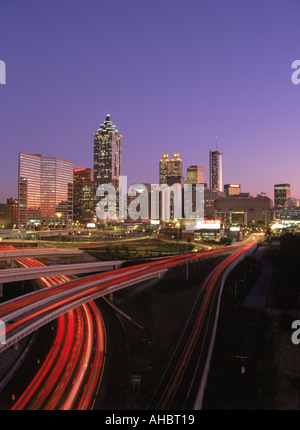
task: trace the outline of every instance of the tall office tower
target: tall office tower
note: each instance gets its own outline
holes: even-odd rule
[[[224,191],[226,196],[228,196],[239,195],[241,192],[241,188],[240,184],[225,184],[224,187]]]
[[[119,188],[119,178],[122,173],[122,135],[120,134],[111,120],[109,115],[107,115],[104,123],[100,125],[98,131],[94,133],[94,172],[95,192],[100,184],[112,184],[117,192]]]
[[[174,153],[170,163],[170,168],[168,176],[175,177],[181,177],[183,172],[182,163],[182,161],[180,157],[179,158],[179,153]]]
[[[96,217],[94,201],[94,182],[92,179],[91,181],[87,181],[83,183],[82,192],[82,219],[84,222],[88,222],[95,221]]]
[[[26,227],[29,220],[33,220],[37,222],[41,222],[41,155],[28,154],[20,152],[19,155],[19,166],[18,189],[18,202],[19,206],[18,213],[18,223],[19,227]]]
[[[25,226],[31,224],[67,224],[73,220],[73,162],[52,157],[44,157],[39,154],[28,154],[20,152],[19,157],[19,190],[18,194],[19,208],[19,213],[18,222],[19,226]]]
[[[179,183],[183,188],[184,185],[184,179],[182,174],[183,172],[182,160],[179,156],[179,153],[174,153],[169,165],[169,171],[167,177],[167,183],[170,187],[171,186],[175,183]]]
[[[223,192],[223,155],[221,151],[215,150],[216,151],[211,151],[209,152],[210,174],[210,188],[212,189],[216,189],[222,192]]]
[[[167,184],[167,179],[170,169],[170,164],[171,162],[169,158],[169,154],[163,154],[163,156],[160,161],[159,166],[159,184]]]
[[[61,225],[65,223],[70,223],[73,219],[73,162],[52,157],[42,157],[41,161],[42,165],[41,174],[41,211],[42,221],[48,222]]]
[[[86,193],[88,187],[85,187],[85,198],[83,203],[84,190],[83,189],[84,185],[88,182],[89,183],[94,181],[93,168],[75,168],[74,171],[74,196],[73,217],[74,221],[80,221],[80,222],[84,221],[83,214],[83,205],[88,203],[87,197],[88,193]],[[93,203],[93,195],[91,200]]]
[[[287,205],[287,201],[290,197],[291,196],[290,191],[290,184],[275,184],[274,187],[274,203],[276,207],[283,207]]]
[[[187,178],[186,183],[189,184],[204,184],[205,182],[205,170],[204,166],[194,165],[187,167]]]

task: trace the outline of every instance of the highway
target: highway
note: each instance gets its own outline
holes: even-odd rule
[[[115,261],[96,262],[84,263],[74,263],[58,265],[42,266],[34,266],[17,268],[3,269],[0,272],[0,284],[25,280],[32,280],[44,277],[53,277],[58,273],[61,275],[72,275],[92,273],[106,271],[111,271],[121,266],[124,261],[117,260]],[[19,258],[14,258],[19,264],[23,261]]]
[[[29,326],[39,328],[39,322],[48,315],[52,318],[61,318],[72,309],[76,309],[79,303],[84,307],[86,303],[90,303],[95,297],[99,297],[119,288],[126,288],[134,283],[138,283],[145,279],[162,274],[170,268],[186,262],[187,256],[183,255],[112,271],[74,280],[67,281],[54,285],[50,285],[45,289],[34,292],[3,303],[0,307],[0,318],[6,325],[5,332],[7,343],[0,346],[0,353],[4,349],[19,336],[27,332]],[[174,359],[177,363],[173,370],[171,363],[166,373],[166,378],[171,382],[163,390],[163,399],[153,399],[151,404],[157,404],[159,408],[166,409],[173,406],[176,393],[182,391],[173,388],[179,386],[187,369],[190,358],[204,327],[205,315],[210,312],[216,290],[217,281],[227,265],[239,255],[254,245],[255,241],[251,240],[227,247],[195,253],[187,255],[191,261],[222,253],[230,253],[224,262],[224,266],[219,267],[217,271],[212,273],[212,277],[201,291],[194,307],[193,316],[197,311],[199,316],[190,319],[199,321],[193,330],[188,323],[190,333],[186,349],[179,344]],[[85,402],[75,404],[70,402],[74,398],[71,394],[60,407],[68,409],[82,407]],[[95,313],[100,338],[105,337],[101,328],[101,317]],[[74,316],[68,324],[74,336],[75,327],[83,325],[74,323]],[[91,321],[85,309],[86,320],[84,324],[90,328],[96,326]],[[46,408],[46,403],[34,404],[34,408]],[[156,391],[160,397],[162,392],[161,388]],[[87,339],[91,340],[94,335],[88,334]],[[91,401],[92,395],[86,395]],[[99,356],[104,353],[102,348]],[[84,349],[89,352],[90,347]],[[64,387],[69,385],[63,383]]]
[[[87,409],[91,407],[97,389],[100,383],[104,365],[104,357],[106,337],[104,323],[98,308],[94,302],[89,302],[59,316],[57,320],[57,330],[53,345],[35,377],[13,405],[12,409],[46,410],[61,409]],[[39,279],[39,284],[43,289],[72,279],[65,276],[58,276]],[[16,262],[21,266],[28,267],[44,267],[44,264],[32,258],[25,258]],[[1,245],[0,250],[13,247]]]
[[[12,245],[2,245],[0,252],[0,260],[10,260],[20,258],[41,258],[45,257],[49,258],[68,257],[82,257],[84,251],[76,249],[70,249],[48,248],[31,248],[17,249],[13,247],[11,248],[7,248]]]
[[[219,296],[219,290],[221,278],[228,266],[240,256],[252,248],[256,240],[249,242],[224,260],[210,273],[199,291],[190,314],[182,331],[179,340],[175,346],[169,361],[160,378],[145,409],[170,410],[189,410],[193,409],[199,386],[205,367],[214,325],[217,305]]]

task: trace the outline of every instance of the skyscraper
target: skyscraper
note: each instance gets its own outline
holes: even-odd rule
[[[290,191],[290,184],[275,184],[274,187],[274,203],[276,207],[283,207],[287,205],[287,201],[290,197],[291,196]]]
[[[100,125],[98,131],[94,133],[94,172],[95,192],[100,184],[111,184],[115,187],[116,191],[119,189],[119,178],[122,173],[122,136],[118,131],[116,127],[111,120],[109,115],[107,115],[104,123]]]
[[[53,224],[57,223],[61,224],[71,222],[73,218],[73,162],[52,157],[44,157],[39,154],[29,154],[20,152],[19,157],[19,189],[18,193],[19,209],[19,213],[18,220],[19,226],[25,226],[29,224],[41,224],[39,223]]]
[[[19,166],[18,189],[18,201],[19,205],[18,214],[18,224],[25,227],[30,220],[35,220],[40,223],[41,221],[41,155],[35,154],[30,154],[19,152]]]
[[[159,166],[159,184],[166,184],[171,186],[175,183],[180,183],[183,187],[182,165],[182,161],[180,157],[179,158],[179,153],[174,153],[171,161],[169,158],[169,154],[164,154],[160,161]]]
[[[179,183],[183,188],[184,184],[184,179],[182,174],[183,172],[183,164],[181,159],[179,155],[179,153],[174,153],[172,158],[170,161],[169,165],[169,169],[167,177],[167,183],[170,187],[171,186],[176,183]]]
[[[204,184],[205,182],[205,170],[204,166],[194,165],[187,167],[187,178],[186,183],[189,184]]]
[[[182,161],[180,157],[179,158],[179,153],[174,153],[170,164],[170,170],[168,176],[175,177],[182,177],[183,170],[182,165]]]
[[[216,150],[214,151],[210,151],[209,153],[210,175],[210,188],[212,189],[216,189],[222,192],[223,192],[223,155],[221,151]]]
[[[74,213],[73,215],[74,221],[81,221],[81,222],[86,220],[90,221],[92,219],[93,209],[93,182],[94,178],[93,169],[89,168],[75,168],[74,171]],[[85,217],[88,216],[88,219]]]
[[[169,154],[165,153],[162,157],[159,164],[159,184],[167,184],[167,179],[170,169],[170,163]]]

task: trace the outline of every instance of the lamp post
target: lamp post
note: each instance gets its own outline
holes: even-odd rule
[[[244,374],[245,372],[245,366],[243,364],[245,359],[246,361],[247,357],[248,356],[241,356],[237,355],[237,358],[241,360],[241,373]]]
[[[63,213],[59,212],[55,214],[58,219],[58,224],[60,230],[60,221],[62,214]],[[59,240],[58,248],[59,246],[60,248],[60,231],[58,234]]]

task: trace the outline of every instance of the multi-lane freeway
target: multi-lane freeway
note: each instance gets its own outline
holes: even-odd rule
[[[97,306],[92,301],[83,305],[64,313],[58,317],[56,334],[52,347],[33,380],[15,402],[12,409],[41,409],[45,410],[54,409],[85,409],[92,404],[95,391],[101,380],[103,368],[105,345],[105,329],[101,315]],[[41,278],[37,281],[42,288],[47,288],[71,280],[71,278],[63,275],[53,277]],[[18,265],[25,268],[40,268],[46,266],[35,258],[16,259]],[[1,245],[0,251],[6,252],[14,249],[12,245],[5,246]]]
[[[105,332],[101,317],[92,304],[93,321],[87,306],[96,298],[120,288],[124,288],[152,277],[163,275],[165,271],[172,267],[186,262],[187,256],[183,255],[116,270],[79,279],[67,280],[63,279],[45,288],[0,304],[0,318],[5,324],[5,332],[0,334],[6,336],[6,345],[0,345],[0,352],[21,336],[26,335],[39,326],[41,321],[46,322],[54,318],[59,318],[62,329],[58,332],[57,340],[49,354],[44,374],[52,374],[42,391],[43,395],[36,396],[36,387],[44,387],[38,374],[26,392],[32,394],[29,404],[20,399],[16,401],[14,408],[29,408],[38,409],[53,408],[70,409],[91,408],[95,390],[98,385],[103,367],[95,363],[103,363],[103,350],[105,343]],[[255,238],[249,238],[247,241],[228,247],[205,251],[188,255],[190,261],[227,252],[229,256],[215,269],[200,290],[189,319],[183,330],[180,342],[175,347],[173,357],[170,361],[149,403],[149,408],[168,409],[183,407],[190,408],[195,395],[195,388],[199,382],[199,373],[197,369],[201,369],[207,350],[207,341],[216,303],[219,281],[227,266],[255,244]],[[64,369],[68,362],[70,372],[73,362],[75,367],[72,379],[72,387],[68,383],[71,379],[56,380],[55,375],[59,373],[58,369]],[[68,357],[64,364],[55,365],[55,352],[61,356]],[[99,374],[82,375],[82,370],[87,368],[101,370]],[[82,353],[76,352],[83,337],[88,341]],[[63,317],[71,311],[75,312],[66,323]],[[64,340],[73,338],[78,340],[71,344]],[[68,327],[69,337],[61,333]],[[84,379],[84,391],[80,387]],[[84,336],[80,336],[85,326]],[[81,305],[81,311],[75,311]],[[96,349],[98,354],[91,354]],[[92,347],[94,335],[96,339]],[[85,315],[84,322],[81,315]],[[80,357],[76,361],[73,357]]]

